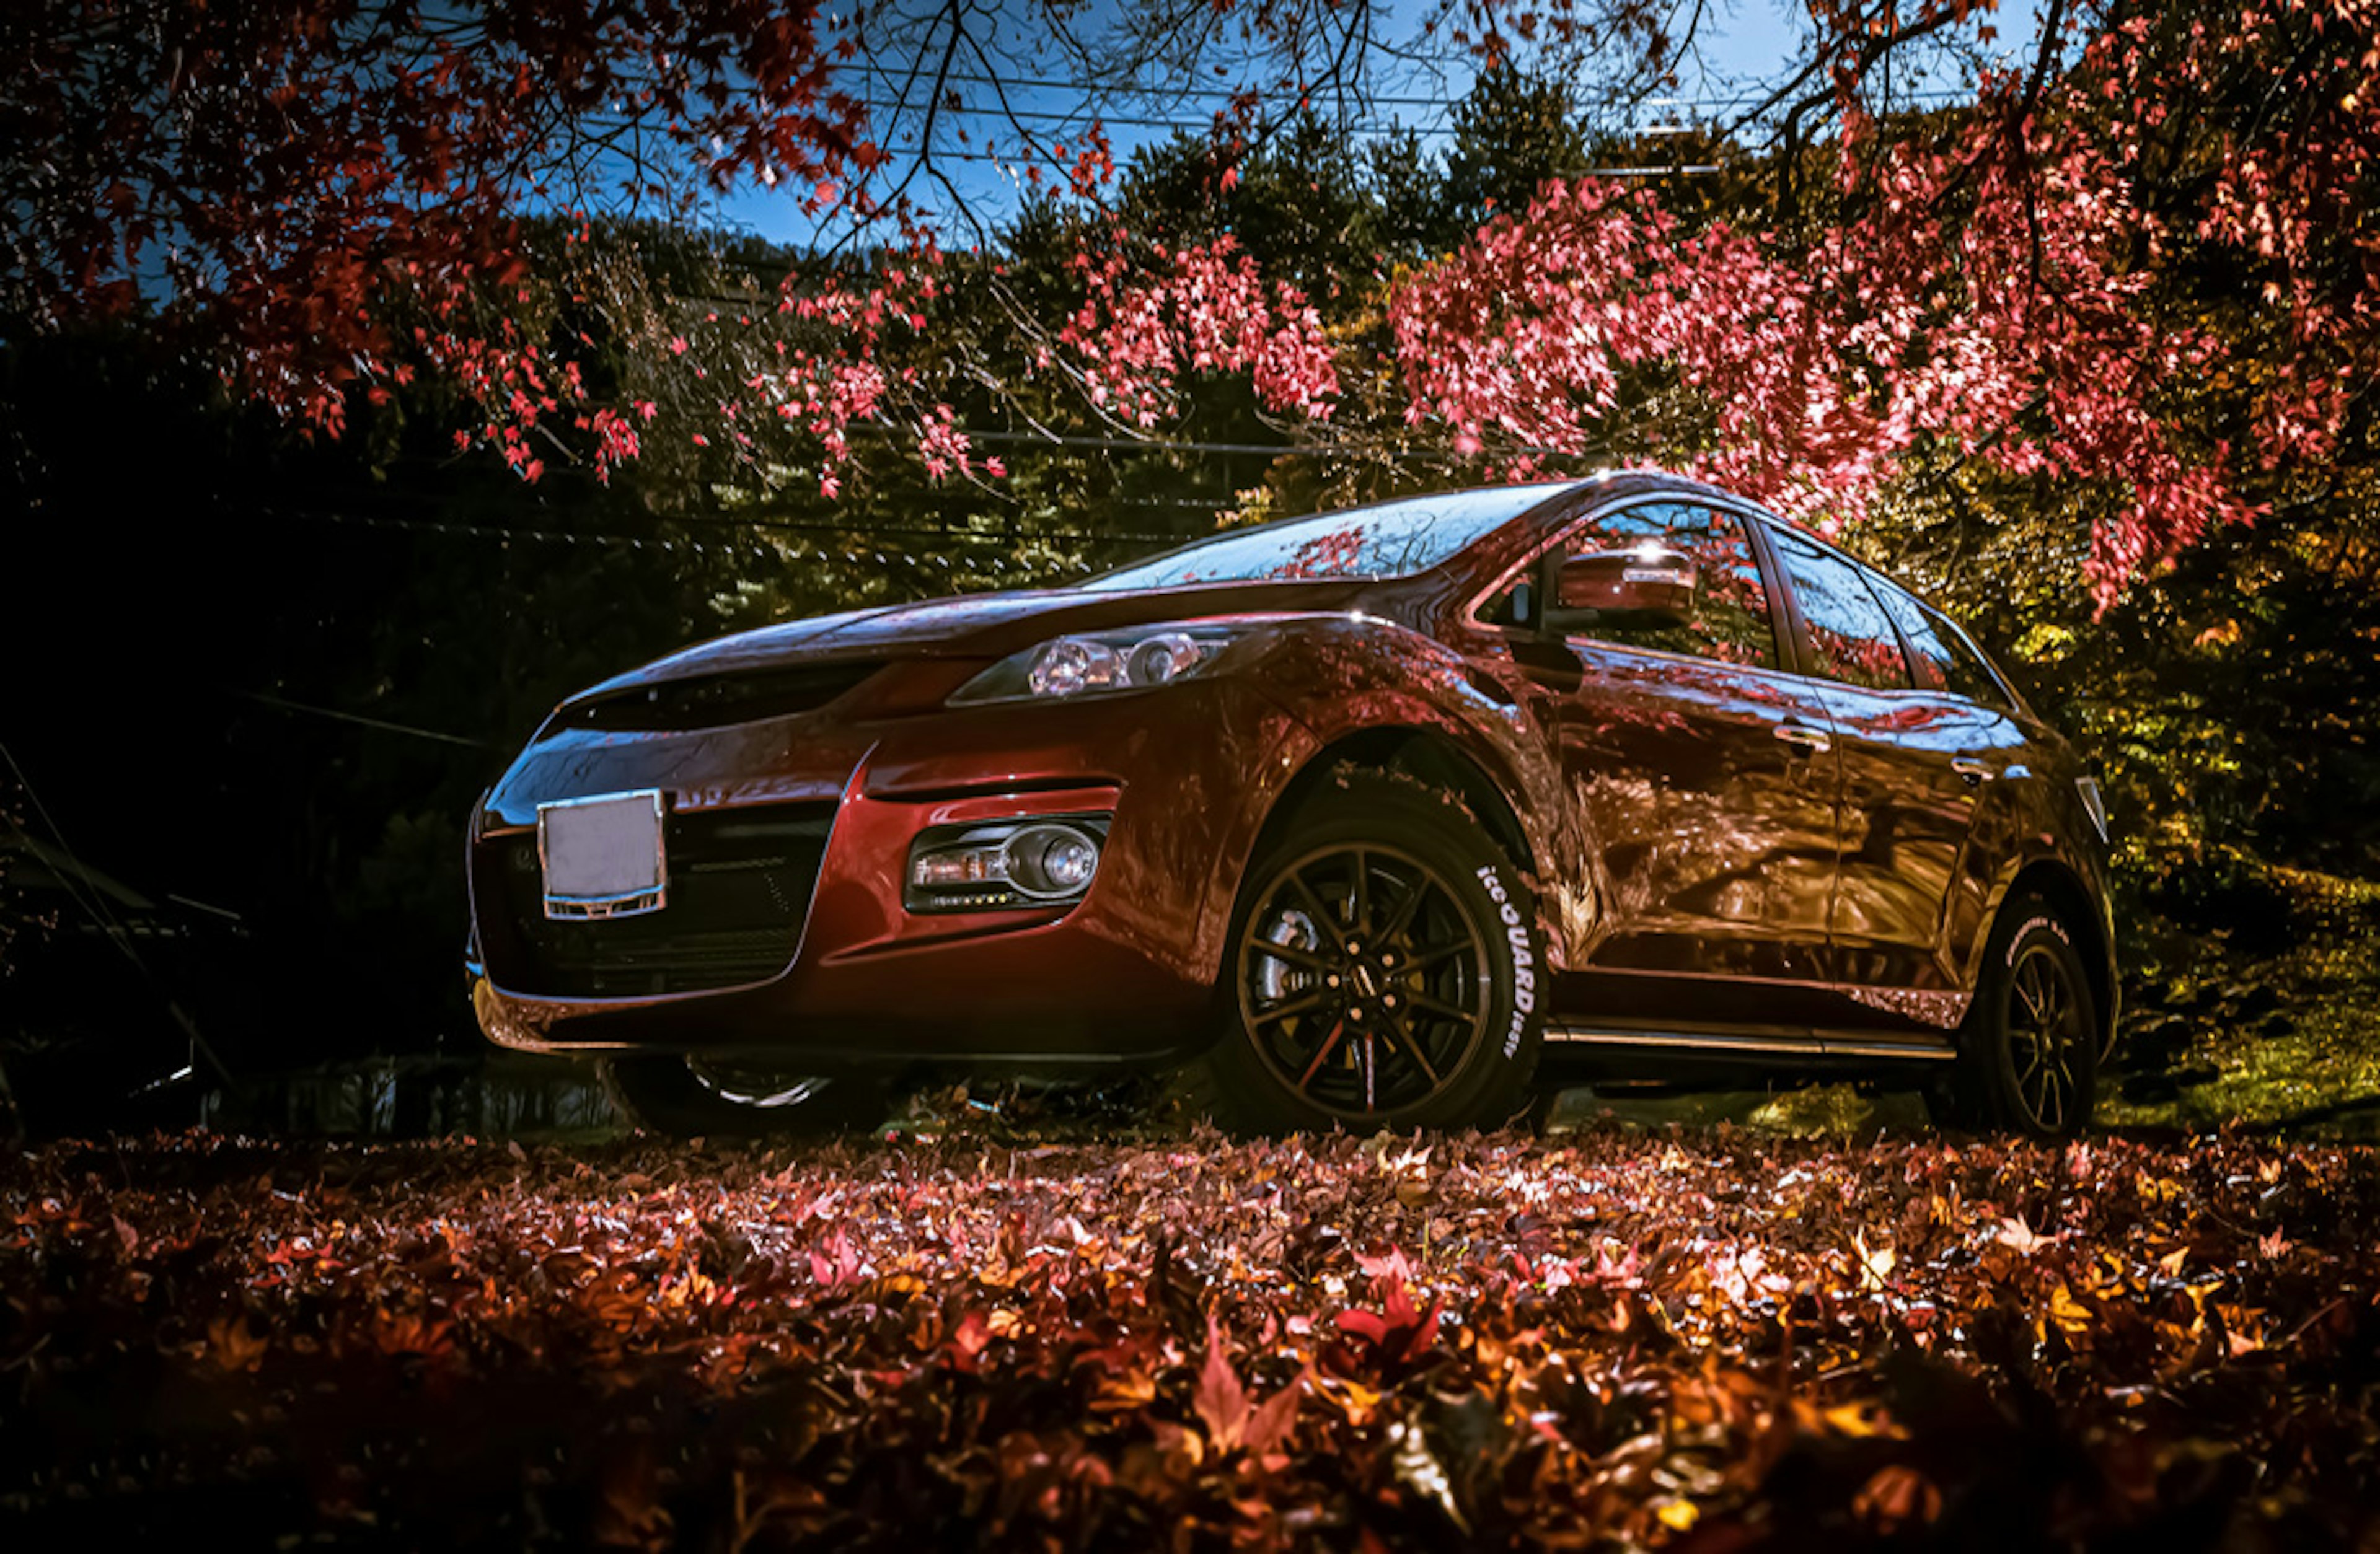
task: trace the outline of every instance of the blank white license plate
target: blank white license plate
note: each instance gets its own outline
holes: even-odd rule
[[[665,902],[667,880],[661,794],[655,789],[540,806],[538,824],[546,915],[550,917],[602,917],[629,916],[660,909]]]

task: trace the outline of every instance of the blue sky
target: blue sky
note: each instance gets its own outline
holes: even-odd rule
[[[1783,0],[1710,0],[1698,32],[1700,56],[1685,72],[1674,101],[1649,105],[1649,121],[1722,118],[1799,54],[1803,8]],[[958,71],[970,112],[941,118],[936,137],[938,164],[978,215],[991,221],[1014,209],[1017,199],[1014,169],[983,154],[983,135],[1009,131],[991,112],[992,95],[979,67]],[[1009,82],[1008,103],[1038,134],[1074,143],[1086,119],[1084,95],[1067,83],[1064,62],[1032,53],[1030,27],[1014,25],[1006,42],[999,36],[1003,21],[995,9],[977,12]],[[1442,61],[1413,61],[1375,89],[1377,106],[1358,120],[1360,135],[1401,123],[1434,139],[1449,123],[1449,107],[1469,85],[1470,62],[1450,47]],[[1135,145],[1165,139],[1172,122],[1196,126],[1221,103],[1222,91],[1204,84],[1158,87],[1111,107],[1105,120],[1119,166]],[[745,189],[722,201],[719,213],[729,223],[781,242],[805,245],[819,235],[820,224],[800,210],[809,187]],[[2034,26],[2032,0],[2005,6],[1999,26],[2002,48],[2029,47]],[[1391,0],[1382,30],[1386,36],[1408,36],[1427,6],[1424,0]],[[895,151],[917,144],[917,121],[879,122],[879,140]],[[946,212],[956,201],[920,177],[911,189],[929,208]],[[1957,84],[1949,79],[1896,83],[1904,91],[1944,90]],[[872,103],[888,101],[897,93],[882,83],[864,91]],[[1106,0],[1093,0],[1084,13],[1094,18]],[[1681,11],[1691,10],[1694,0],[1681,0]]]

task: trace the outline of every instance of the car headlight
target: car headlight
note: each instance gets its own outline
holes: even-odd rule
[[[1251,627],[1241,625],[1169,625],[1059,637],[1002,661],[967,682],[947,699],[954,706],[1026,699],[1056,699],[1155,687],[1203,674],[1231,643]]]

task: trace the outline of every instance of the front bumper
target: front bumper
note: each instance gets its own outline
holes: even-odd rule
[[[1243,681],[1220,679],[1069,704],[1011,704],[850,722],[825,712],[692,732],[551,735],[526,750],[474,818],[469,868],[477,954],[471,996],[482,1027],[496,1043],[530,1051],[759,1051],[825,1070],[921,1059],[1044,1067],[1165,1062],[1205,1045],[1232,896],[1271,796],[1313,751],[1310,735]],[[784,836],[781,868],[741,886],[762,922],[710,938],[692,975],[669,967],[668,906],[648,918],[553,929],[517,879],[541,803],[659,787],[674,828]],[[1081,901],[1061,907],[917,914],[903,907],[902,882],[912,840],[936,826],[1055,814],[1112,817],[1096,879]],[[555,961],[549,938],[566,930],[579,950],[608,927],[623,930],[625,972],[591,973]],[[815,886],[797,891],[805,845],[815,846]]]

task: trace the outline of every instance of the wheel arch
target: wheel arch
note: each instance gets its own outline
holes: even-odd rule
[[[1536,850],[1507,792],[1477,758],[1440,732],[1411,724],[1384,724],[1354,731],[1322,746],[1293,773],[1274,800],[1259,830],[1251,856],[1260,855],[1305,801],[1343,766],[1400,775],[1452,794],[1522,870],[1534,873],[1537,868]]]

